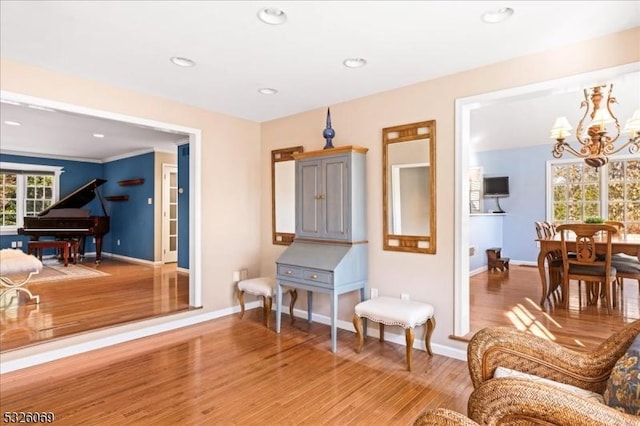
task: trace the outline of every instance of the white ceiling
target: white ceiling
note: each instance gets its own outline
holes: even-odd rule
[[[1,0],[0,5],[0,52],[2,59],[25,63],[169,99],[242,118],[262,122],[505,60],[640,26],[640,2],[634,1],[330,1],[20,1]],[[288,14],[288,22],[281,26],[266,25],[256,18],[258,10],[269,6],[278,6]],[[484,24],[480,18],[482,12],[507,6],[515,9],[512,19],[500,24]],[[77,141],[87,136],[64,134],[55,141],[57,153],[80,155]],[[147,137],[139,135],[116,149],[115,141],[108,141],[114,152],[82,155],[102,159],[128,150],[145,149],[136,141]],[[27,144],[2,124],[2,150]],[[347,57],[367,58],[367,67],[347,70],[341,63]],[[196,62],[195,68],[179,68],[168,61],[171,56],[189,57]],[[37,140],[49,145],[48,138],[54,133],[39,123],[43,136],[30,135],[28,141]],[[262,87],[276,88],[280,93],[270,96],[260,95],[256,90]],[[75,127],[63,113],[49,113],[66,119],[66,124],[55,129]],[[9,119],[6,104],[1,104],[2,121]],[[166,135],[150,135],[151,139],[164,139]],[[572,99],[572,105],[579,106],[579,100]]]

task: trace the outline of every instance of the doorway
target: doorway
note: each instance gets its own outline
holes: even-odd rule
[[[173,263],[177,262],[178,238],[178,169],[176,165],[170,164],[162,164],[162,263]]]

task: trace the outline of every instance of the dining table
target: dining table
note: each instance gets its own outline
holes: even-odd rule
[[[550,237],[540,238],[536,240],[540,249],[537,261],[540,277],[542,294],[540,304],[543,307],[549,296],[548,291],[546,268],[547,255],[551,252],[561,249],[561,235],[558,233]],[[637,257],[640,262],[640,234],[634,234],[621,232],[612,235],[612,254],[624,254]],[[606,240],[599,241],[596,236],[596,252],[602,254],[606,254]],[[575,251],[575,241],[567,240],[567,249],[570,251]]]

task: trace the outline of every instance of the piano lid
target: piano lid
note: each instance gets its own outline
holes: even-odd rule
[[[94,199],[96,195],[96,188],[108,181],[103,179],[95,178],[81,187],[75,190],[60,200],[38,214],[38,216],[45,216],[50,210],[59,209],[67,209],[80,208],[84,206]]]

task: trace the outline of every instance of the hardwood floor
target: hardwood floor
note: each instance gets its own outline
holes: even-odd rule
[[[261,309],[247,311],[243,320],[234,315],[178,330],[55,362],[55,367],[43,365],[0,376],[1,411],[52,411],[58,424],[171,424],[190,425],[213,424],[321,425],[384,424],[409,425],[427,407],[447,407],[466,414],[466,403],[472,387],[465,362],[437,355],[430,357],[425,351],[414,351],[414,370],[406,371],[404,346],[368,338],[361,353],[355,353],[356,340],[353,333],[340,330],[338,334],[338,352],[334,355],[329,349],[330,331],[329,326],[298,320],[292,325],[284,320],[281,335],[263,326]]]
[[[543,310],[539,305],[541,291],[538,271],[535,267],[511,265],[509,272],[483,272],[470,278],[470,320],[471,332],[464,337],[469,339],[482,328],[493,325],[502,325],[524,330],[549,339],[576,350],[588,350],[593,348],[607,337],[627,323],[640,319],[640,297],[637,280],[624,280],[624,292],[619,297],[619,306],[613,310],[612,315],[607,314],[607,310],[600,304],[587,306],[583,286],[582,306],[580,302],[577,282],[571,281],[569,309],[557,308],[554,303],[546,304]]]
[[[168,264],[158,267],[137,263],[124,262],[113,258],[104,258],[100,265],[96,265],[91,258],[81,264],[108,273],[108,276],[86,279],[79,279],[28,284],[29,291],[40,296],[40,304],[25,303],[26,296],[21,292],[20,305],[0,310],[0,351],[7,351],[74,334],[189,309],[188,290],[188,275],[177,272],[176,264]]]
[[[280,335],[262,324],[262,310],[247,311],[243,320],[234,315],[22,370],[0,375],[0,409],[4,412],[54,412],[58,424],[174,424],[189,425],[212,424],[323,424],[331,425],[372,424],[409,425],[426,408],[445,407],[466,414],[466,405],[472,386],[465,362],[414,350],[414,371],[406,372],[404,346],[368,337],[361,353],[355,353],[356,339],[354,333],[338,330],[338,352],[334,354],[329,351],[330,331],[328,326],[299,319],[292,325],[285,318]],[[471,316],[474,330],[493,324],[508,325],[552,338],[562,344],[583,350],[593,347],[624,324],[639,317],[637,282],[626,281],[621,307],[610,316],[600,307],[577,307],[577,290],[572,289],[570,309],[538,308],[539,292],[536,269],[512,265],[509,273],[484,273],[472,277]],[[113,264],[113,268],[126,270],[129,266]]]

